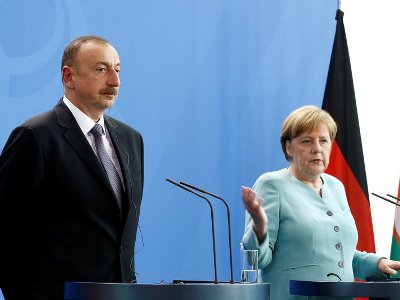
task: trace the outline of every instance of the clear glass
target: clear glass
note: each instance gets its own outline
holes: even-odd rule
[[[258,272],[258,250],[243,250],[242,248],[241,253],[241,283],[253,283],[257,282]]]

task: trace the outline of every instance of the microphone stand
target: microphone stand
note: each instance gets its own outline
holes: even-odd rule
[[[218,284],[217,271],[216,251],[216,246],[214,228],[214,215],[213,208],[210,201],[204,196],[180,184],[170,179],[166,178],[167,181],[189,192],[194,194],[199,197],[207,201],[208,204],[210,208],[211,213],[212,229],[213,250],[214,264],[214,284]]]
[[[227,210],[228,231],[229,241],[230,261],[230,284],[234,284],[232,260],[232,248],[231,231],[230,214],[230,210],[228,205],[225,200],[221,197],[214,194],[206,191],[202,189],[189,184],[181,181],[180,184],[208,195],[220,200],[223,202]]]

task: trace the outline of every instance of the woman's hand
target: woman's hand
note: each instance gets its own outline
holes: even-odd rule
[[[379,270],[380,271],[384,273],[392,275],[396,275],[397,274],[397,270],[400,270],[400,262],[398,261],[391,260],[386,258],[382,258],[378,261],[378,265],[377,266]]]
[[[268,220],[267,216],[264,209],[263,210],[262,204],[264,200],[260,197],[251,189],[247,187],[242,186],[241,190],[241,194],[243,202],[247,211],[248,211],[251,216],[253,220],[253,228],[257,236],[258,240],[260,244],[264,241],[267,228]]]

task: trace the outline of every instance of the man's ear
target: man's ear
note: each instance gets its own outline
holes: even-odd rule
[[[71,67],[67,66],[63,66],[62,71],[62,79],[64,86],[70,89],[72,89],[74,88],[73,75],[73,71]]]

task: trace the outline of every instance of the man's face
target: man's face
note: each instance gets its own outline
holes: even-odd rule
[[[71,68],[71,87],[67,96],[71,102],[72,102],[88,116],[97,118],[101,116],[107,108],[111,107],[116,99],[120,83],[119,77],[120,63],[118,54],[114,48],[109,44],[94,42],[89,42],[82,45],[77,55],[75,64]]]

